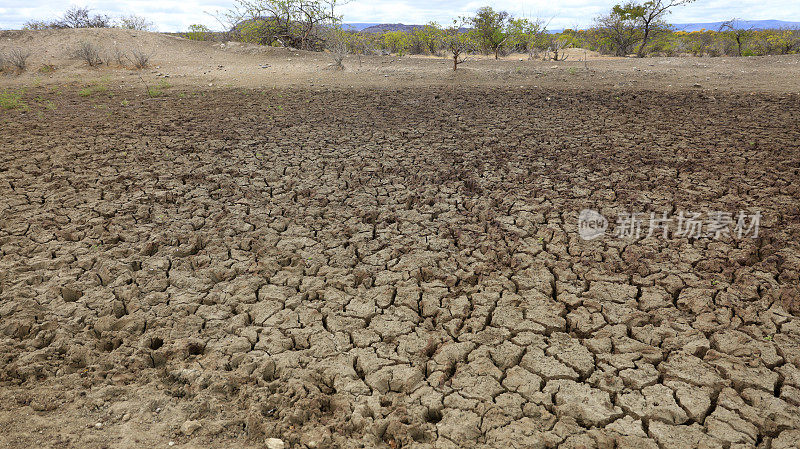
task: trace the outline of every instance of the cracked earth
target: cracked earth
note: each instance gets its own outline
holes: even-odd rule
[[[789,448],[800,442],[800,99],[795,95],[730,93],[487,88],[221,91],[156,100],[103,98],[90,103],[73,93],[45,118],[16,110],[3,115],[0,188],[0,429],[7,447],[167,447],[262,447],[266,438],[280,438],[291,448],[625,447],[636,448]],[[610,217],[626,211],[761,211],[759,238],[606,237],[586,242],[578,236],[577,216],[586,207]]]

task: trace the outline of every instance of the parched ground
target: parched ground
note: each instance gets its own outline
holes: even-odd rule
[[[0,448],[265,447],[267,438],[280,438],[288,448],[535,448],[540,447],[789,448],[800,439],[800,57],[603,59],[591,54],[584,64],[577,49],[565,63],[473,58],[453,74],[446,59],[349,56],[344,72],[330,71],[326,55],[230,44],[197,43],[162,35],[112,30],[0,32],[0,51],[20,46],[33,50],[28,72],[0,75],[0,96],[21,95],[19,107],[0,111]],[[647,236],[649,215],[727,212],[735,222],[739,211],[761,214],[759,234],[690,237],[677,234]],[[140,71],[112,66],[91,70],[69,56],[78,41],[153,51],[153,67]],[[596,209],[611,221],[606,236],[588,242],[579,236],[578,216],[583,209]],[[618,216],[632,212],[643,213],[639,238],[616,238]],[[163,93],[149,99],[144,84]]]
[[[465,88],[173,91],[166,98],[148,99],[126,90],[83,95],[42,87],[25,91],[30,108],[2,113],[0,177],[0,443],[5,447],[264,447],[265,437],[280,438],[291,448],[620,447],[795,447],[800,438],[800,207],[800,97],[795,95],[624,90]],[[759,238],[613,237],[585,241],[578,236],[577,215],[584,208],[598,209],[613,221],[620,212],[761,211]]]

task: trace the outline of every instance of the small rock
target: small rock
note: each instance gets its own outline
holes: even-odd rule
[[[188,436],[192,434],[202,426],[197,420],[189,420],[184,422],[181,427],[181,431],[184,435]]]
[[[697,83],[693,84],[693,87],[696,88],[700,88],[702,87],[701,84]]]
[[[169,441],[168,443],[168,447],[169,446],[171,447],[175,445],[175,442],[173,441]]]
[[[102,428],[103,424],[100,422],[98,422],[94,424],[94,427],[98,429]]]
[[[269,438],[267,439],[266,440],[266,448],[269,449],[283,449],[285,448],[285,444],[281,439],[275,438]]]

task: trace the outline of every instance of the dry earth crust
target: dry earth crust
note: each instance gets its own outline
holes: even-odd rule
[[[488,88],[212,90],[149,100],[130,90],[85,98],[66,88],[58,96],[45,87],[26,91],[26,99],[53,99],[54,111],[11,110],[0,116],[0,439],[4,447],[232,447],[264,447],[265,438],[280,438],[291,448],[624,447],[788,448],[800,441],[800,207],[800,98],[796,95],[675,91]],[[581,240],[576,230],[578,211],[593,206],[610,218],[623,211],[762,211],[759,239],[662,238]]]

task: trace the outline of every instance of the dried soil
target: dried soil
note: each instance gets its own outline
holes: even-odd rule
[[[55,109],[3,112],[0,185],[0,442],[7,447],[210,447],[263,447],[266,437],[281,438],[292,448],[621,447],[795,447],[800,433],[800,207],[800,97],[789,94],[681,91],[471,88],[210,90],[147,100],[132,90],[81,98],[75,90],[28,89],[26,99],[54,99]],[[612,218],[623,211],[762,211],[759,238],[662,238],[581,240],[577,231],[577,213],[589,206]]]

